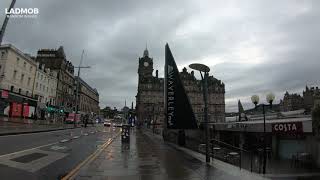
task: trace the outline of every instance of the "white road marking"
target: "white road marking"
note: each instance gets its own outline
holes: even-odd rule
[[[59,146],[55,145],[53,146],[49,149],[56,150],[62,150],[68,148],[65,146]]]
[[[64,139],[60,141],[61,143],[68,142],[70,140],[68,139]]]
[[[81,136],[74,136],[73,139],[77,139]]]
[[[16,168],[34,173],[35,172],[44,167],[60,159],[61,159],[68,155],[65,153],[56,152],[52,151],[44,151],[39,149],[35,149],[29,152],[25,152],[6,157],[1,157],[0,159],[0,163],[6,165],[10,167]],[[23,156],[32,154],[33,153],[39,153],[47,155],[45,156],[37,159],[31,160],[33,161],[23,163],[12,160]]]
[[[7,154],[1,155],[0,158],[13,155],[19,154],[25,152],[30,151],[44,147],[54,145],[58,143],[59,142],[54,142],[56,143],[52,143],[36,147],[28,149],[27,149],[20,151],[15,152]]]

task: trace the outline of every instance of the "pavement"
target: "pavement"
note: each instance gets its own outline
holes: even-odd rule
[[[40,180],[46,179],[47,180],[54,180],[62,178],[81,163],[102,145],[119,134],[119,128],[103,127],[102,125],[92,127],[60,130],[48,132],[0,136],[0,179],[4,179],[17,180],[21,179]]]
[[[42,132],[59,130],[66,129],[74,128],[74,124],[66,124],[57,122],[53,123],[43,120],[36,120],[28,119],[16,118],[0,117],[0,136],[9,135],[19,134],[30,133]],[[81,127],[79,124],[75,127]]]
[[[78,171],[74,177],[70,178],[78,180],[97,179],[118,180],[122,179],[139,180],[164,180],[162,179],[176,180],[180,179],[187,180],[208,180],[212,179],[219,180],[227,180],[236,179],[240,180],[255,179],[267,179],[259,175],[242,170],[231,165],[223,164],[216,165],[206,164],[202,155],[186,149],[182,149],[175,145],[166,143],[159,137],[153,136],[152,134],[142,130],[134,130],[131,132],[130,143],[122,143],[119,135],[110,145],[106,147],[89,163],[83,165]]]

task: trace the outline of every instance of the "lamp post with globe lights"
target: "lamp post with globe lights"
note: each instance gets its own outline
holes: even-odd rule
[[[263,174],[267,173],[266,172],[266,125],[265,110],[265,106],[268,106],[263,103],[262,102],[263,116]],[[275,98],[275,95],[272,93],[268,93],[266,97],[266,101],[269,103],[270,107],[271,110],[272,108],[272,104]],[[253,95],[251,98],[253,104],[255,104],[255,108],[257,108],[257,104],[259,103],[259,96],[257,95]]]
[[[258,95],[254,95],[251,97],[251,101],[254,103],[255,107],[256,109],[257,107],[258,102],[259,104],[259,96]]]

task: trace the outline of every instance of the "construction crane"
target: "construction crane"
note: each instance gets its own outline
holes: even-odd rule
[[[7,24],[9,20],[9,15],[6,15],[5,19],[4,20],[3,24],[1,28],[0,35],[0,46],[1,46],[3,38],[6,28]],[[8,12],[11,12],[9,11],[13,8],[16,1],[17,0],[12,0],[12,1],[9,8]]]

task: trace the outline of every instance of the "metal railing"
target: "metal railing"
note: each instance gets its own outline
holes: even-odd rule
[[[211,139],[210,142],[211,149],[212,155],[213,158],[218,159],[231,164],[238,166],[240,169],[243,168],[247,169],[253,172],[253,164],[254,152],[243,149],[224,142],[215,139]],[[248,168],[248,162],[247,164],[248,160],[250,162],[250,166]]]

